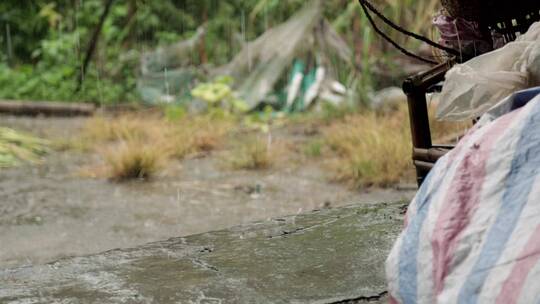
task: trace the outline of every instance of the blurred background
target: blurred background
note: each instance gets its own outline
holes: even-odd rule
[[[142,55],[161,50],[174,52],[174,46],[182,41],[186,42],[179,58],[164,58],[168,54],[150,56],[149,60],[157,60],[162,64],[176,65],[198,67],[198,81],[204,81],[210,70],[231,62],[247,43],[258,38],[267,31],[288,21],[295,22],[285,34],[292,36],[308,27],[318,27],[314,24],[324,19],[346,44],[357,70],[338,71],[341,83],[360,81],[354,87],[360,94],[367,90],[375,90],[390,84],[398,84],[404,68],[391,49],[374,34],[356,1],[340,0],[322,1],[314,6],[315,1],[240,0],[230,1],[142,1],[138,0],[128,1],[73,0],[67,1],[7,1],[1,3],[0,25],[2,29],[1,42],[1,97],[6,98],[95,102],[102,104],[144,101],[136,85],[142,72]],[[377,6],[386,16],[410,30],[428,35],[432,32],[431,19],[440,4],[434,0],[408,0],[404,1],[378,1]],[[81,68],[91,42],[95,42],[97,46],[85,71],[83,85],[77,90]],[[111,6],[96,41],[90,41],[107,6]],[[289,19],[303,8],[316,9],[306,18]],[[420,47],[405,38],[390,32],[395,39],[406,46]]]
[[[257,220],[361,202],[410,200],[415,190],[406,100],[399,86],[406,76],[430,67],[405,57],[377,36],[355,0],[241,0],[227,1],[205,0],[109,0],[23,1],[5,0],[0,3],[0,239],[0,267],[41,262],[68,255],[92,253],[117,247],[132,246],[160,239],[214,230]],[[437,0],[380,0],[372,2],[383,14],[406,29],[436,39],[431,21],[440,8]],[[432,50],[379,24],[397,43],[416,53],[432,56]],[[464,126],[433,123],[434,136],[443,142],[455,138]]]

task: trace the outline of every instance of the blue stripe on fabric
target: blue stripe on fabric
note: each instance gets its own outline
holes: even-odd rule
[[[507,178],[500,208],[495,221],[488,234],[484,245],[477,260],[460,291],[458,303],[477,303],[479,295],[488,275],[499,259],[509,239],[526,204],[534,182],[540,167],[540,99],[537,99],[522,129]]]
[[[536,87],[535,87],[524,90],[514,93],[511,97],[511,110],[514,110],[520,108],[524,106],[530,101],[538,95],[540,94],[540,86]]]
[[[399,280],[399,293],[404,304],[413,304],[417,302],[417,262],[420,232],[429,210],[432,201],[431,197],[434,191],[428,193],[428,189],[431,188],[433,171],[428,175],[420,189],[417,197],[419,201],[417,205],[418,210],[415,216],[411,220],[404,234],[399,254],[398,272]],[[439,177],[432,189],[437,189],[440,185],[443,178]]]

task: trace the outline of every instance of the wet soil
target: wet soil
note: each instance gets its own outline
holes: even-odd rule
[[[172,237],[183,236],[222,229],[240,224],[287,215],[302,213],[317,209],[342,206],[362,202],[383,202],[409,200],[413,194],[413,190],[373,189],[361,191],[350,189],[344,185],[330,182],[324,168],[315,162],[306,162],[281,166],[275,169],[260,171],[234,171],[223,168],[218,157],[214,155],[170,163],[163,174],[147,182],[140,181],[117,183],[102,179],[93,179],[80,177],[80,168],[95,161],[95,156],[74,151],[52,152],[41,164],[0,170],[0,268],[42,263],[52,261],[62,257],[95,253],[116,248],[126,248]],[[65,138],[76,136],[84,123],[84,119],[18,118],[0,116],[0,126],[9,126],[48,138]]]

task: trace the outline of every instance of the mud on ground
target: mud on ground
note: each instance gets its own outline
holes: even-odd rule
[[[80,168],[93,162],[95,156],[74,151],[52,152],[41,164],[0,170],[0,268],[48,262],[67,256],[95,253],[115,248],[124,248],[164,239],[217,230],[254,221],[362,202],[384,202],[411,199],[414,190],[373,189],[361,191],[351,189],[344,185],[330,182],[324,168],[315,162],[307,162],[260,171],[235,171],[224,169],[216,155],[212,154],[202,158],[196,158],[170,163],[166,169],[166,173],[147,182],[138,181],[122,183],[116,183],[103,179],[93,179],[81,177]],[[84,119],[78,118],[65,119],[0,117],[0,126],[6,126],[28,131],[47,138],[65,138],[76,136],[84,123]]]

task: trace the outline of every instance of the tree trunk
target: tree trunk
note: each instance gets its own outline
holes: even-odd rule
[[[133,1],[129,1],[129,3],[127,15],[125,24],[125,28],[127,28],[128,32],[122,44],[122,47],[126,49],[130,47],[135,37],[134,38],[136,26],[136,18],[138,9],[137,4],[135,0],[131,0]]]
[[[208,55],[206,49],[206,30],[205,32],[201,38],[199,44],[199,50],[200,64],[204,64],[208,63]],[[208,20],[208,6],[205,5],[203,10],[202,21],[203,19],[203,24],[206,24]]]
[[[78,92],[81,88],[86,72],[87,68],[92,57],[95,51],[103,25],[109,13],[114,0],[107,0],[104,10],[101,16],[98,24],[94,31],[87,49],[85,57],[83,62],[80,68],[80,75],[77,86],[75,92]]]
[[[89,116],[93,114],[95,110],[95,106],[92,104],[75,103],[53,102],[16,101],[0,101],[0,113],[15,115],[36,116],[40,115],[51,116]]]

